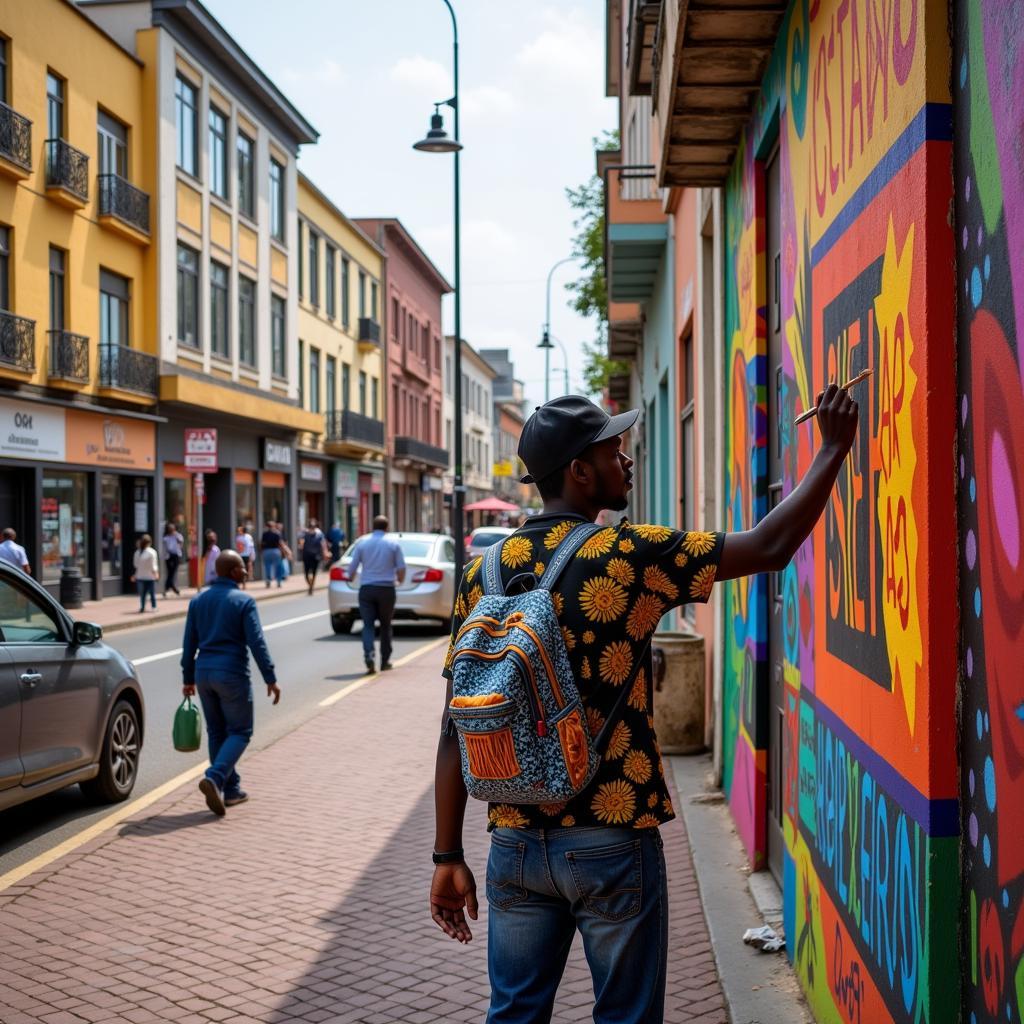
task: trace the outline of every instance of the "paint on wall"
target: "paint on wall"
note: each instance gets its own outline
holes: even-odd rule
[[[1024,108],[1024,5],[1006,0],[958,0],[954,7],[955,46],[953,65],[959,360],[957,481],[959,488],[960,533],[961,677],[963,880],[964,1019],[974,1024],[993,1020],[1024,1021],[1024,677],[1020,665],[1024,641],[1024,370],[1024,160],[1020,151]]]
[[[956,609],[949,556],[956,542],[955,490],[949,464],[955,438],[953,243],[948,221],[952,196],[948,29],[945,10],[920,0],[795,0],[788,13],[726,189],[727,530],[749,529],[767,512],[767,430],[779,430],[783,446],[783,492],[789,493],[808,469],[819,443],[816,424],[791,425],[829,380],[850,378],[867,365],[876,372],[857,392],[862,426],[822,521],[782,575],[784,700],[783,885],[788,950],[817,1020],[857,1022],[944,1021],[957,996],[957,864],[960,824],[956,759],[948,756],[956,728]],[[768,692],[767,579],[763,577],[727,583],[723,708],[723,767],[730,808],[754,866],[765,865]],[[778,141],[780,162],[783,355],[780,424],[767,424],[763,160]]]

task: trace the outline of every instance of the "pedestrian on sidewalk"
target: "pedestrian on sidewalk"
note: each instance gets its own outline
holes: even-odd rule
[[[204,532],[203,555],[203,572],[201,585],[210,585],[216,577],[216,560],[222,552],[217,543],[217,535],[211,528]]]
[[[180,597],[180,591],[177,586],[177,572],[184,553],[184,539],[173,522],[168,521],[165,525],[161,540],[163,557],[166,573],[163,588],[163,595],[166,599],[169,589]]]
[[[274,581],[280,587],[283,579],[282,554],[281,546],[282,538],[273,521],[268,521],[262,534],[260,543],[263,565],[265,584],[268,589]]]
[[[355,546],[348,571],[351,580],[362,567],[358,596],[364,653],[364,662],[368,672],[375,673],[375,621],[380,620],[380,641],[381,671],[391,669],[392,637],[392,622],[396,600],[396,583],[403,583],[406,575],[406,565],[401,548],[396,540],[387,536],[388,520],[385,516],[376,516],[373,522],[373,532]]]
[[[491,845],[485,880],[489,911],[487,954],[491,989],[489,1024],[548,1022],[574,933],[581,931],[595,991],[594,1022],[657,1024],[663,1020],[667,958],[667,885],[659,826],[674,817],[653,725],[653,679],[649,641],[664,613],[683,604],[708,601],[714,581],[783,570],[819,519],[857,431],[857,403],[833,383],[817,399],[821,445],[802,483],[750,531],[725,534],[621,522],[589,533],[578,548],[559,557],[551,602],[560,628],[549,642],[566,660],[580,694],[598,766],[590,781],[583,770],[577,794],[560,804],[491,803],[488,812]],[[521,482],[537,484],[545,508],[502,542],[497,582],[502,589],[529,576],[535,587],[569,534],[580,524],[593,524],[603,510],[624,511],[632,484],[633,461],[622,448],[622,436],[637,421],[637,409],[612,417],[581,396],[563,396],[540,407],[524,425],[518,451],[529,473]],[[443,674],[449,679],[436,762],[434,874],[430,897],[432,918],[447,935],[464,943],[473,938],[465,915],[477,919],[476,883],[462,851],[462,825],[467,795],[459,737],[452,716],[454,642],[484,591],[486,573],[479,558],[467,565],[454,607],[452,639]],[[522,740],[507,729],[507,742],[486,744],[478,730],[464,762],[471,781],[503,779],[514,789]],[[461,679],[484,689],[501,681],[493,666],[467,649],[455,667]],[[555,746],[551,758],[567,759],[589,741],[553,724],[545,731]],[[498,694],[485,693],[453,707],[479,711],[479,704],[498,704]],[[536,735],[548,722],[542,707]]]
[[[152,537],[148,534],[143,534],[137,542],[137,548],[133,557],[133,567],[134,571],[130,581],[135,583],[140,600],[139,614],[144,614],[147,594],[150,600],[152,608],[155,612],[157,606],[156,597],[156,583],[160,575],[159,563],[156,552],[152,545]]]
[[[342,549],[346,539],[345,533],[342,529],[339,522],[335,521],[327,533],[327,537],[330,547],[330,560],[332,563],[339,560],[342,553]]]
[[[13,528],[7,526],[2,533],[3,540],[0,544],[0,558],[25,572],[26,574],[31,575],[31,566],[24,547],[16,543],[17,534]]]
[[[302,554],[305,580],[307,584],[309,596],[313,596],[316,576],[321,563],[328,560],[330,552],[324,533],[319,527],[317,520],[313,518],[309,523],[303,534],[301,550]]]
[[[292,568],[291,563],[293,552],[286,539],[283,522],[277,521],[274,525],[280,537],[280,548],[282,557],[281,568],[281,578],[282,580],[290,576]]]
[[[253,733],[253,700],[248,653],[252,653],[275,706],[281,700],[275,669],[261,626],[255,598],[240,591],[246,572],[239,553],[230,550],[220,553],[216,561],[216,575],[209,589],[191,600],[186,621],[182,652],[183,693],[187,698],[198,694],[206,721],[210,764],[198,786],[212,812],[223,817],[227,808],[245,802],[249,796],[242,790],[236,766]]]
[[[246,579],[250,577],[255,550],[255,545],[252,536],[244,523],[238,525],[235,541],[235,548],[242,559],[246,574]],[[245,580],[240,587],[245,590]]]

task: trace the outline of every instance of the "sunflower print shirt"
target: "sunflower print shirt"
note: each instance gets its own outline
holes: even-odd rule
[[[598,734],[648,640],[667,611],[681,605],[709,600],[725,535],[707,532],[683,532],[656,525],[634,525],[623,519],[618,525],[602,529],[587,540],[562,575],[553,598],[568,653],[583,698],[591,735]],[[537,828],[599,826],[656,827],[674,817],[654,728],[651,659],[648,651],[605,750],[602,764],[588,788],[568,803],[541,805],[489,804],[489,827]],[[560,542],[583,517],[555,514],[534,516],[504,543],[501,559],[504,583],[527,570],[540,576]],[[449,678],[455,635],[483,593],[480,557],[467,565],[455,604],[452,633],[443,675]]]

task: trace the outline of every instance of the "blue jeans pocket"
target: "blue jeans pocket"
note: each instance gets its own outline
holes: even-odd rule
[[[637,915],[641,908],[642,880],[642,862],[641,839],[634,840],[610,846],[570,851],[565,854],[579,898],[592,914],[609,921],[621,921]]]
[[[486,891],[488,902],[497,909],[506,909],[526,899],[528,894],[522,884],[525,843],[503,839],[492,834],[486,876]]]

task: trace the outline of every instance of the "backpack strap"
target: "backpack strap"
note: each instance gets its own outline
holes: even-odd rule
[[[543,589],[552,590],[568,564],[588,538],[604,528],[594,523],[586,522],[575,526],[566,536],[558,546],[538,584],[537,589]]]
[[[504,541],[492,545],[487,549],[482,557],[483,591],[485,595],[502,595],[504,590],[501,578],[500,561],[500,554]]]
[[[644,646],[629,675],[622,685],[619,695],[604,724],[597,736],[592,743],[595,750],[603,756],[608,742],[639,673],[647,664],[653,641],[653,635]]]

